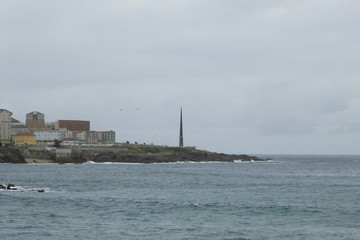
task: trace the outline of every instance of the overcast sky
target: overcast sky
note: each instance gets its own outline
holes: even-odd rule
[[[47,122],[63,119],[91,121],[91,130],[115,130],[118,142],[134,141],[164,145],[178,145],[180,107],[183,107],[185,145],[218,152],[256,154],[277,153],[360,154],[360,0],[271,0],[130,0],[77,0],[0,0],[0,107],[13,111],[13,117],[24,122],[26,113],[37,111],[44,113]]]

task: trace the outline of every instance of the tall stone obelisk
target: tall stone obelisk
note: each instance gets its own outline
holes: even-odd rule
[[[182,113],[182,109],[181,107],[180,116],[180,130],[179,143],[179,147],[183,147],[183,128]]]

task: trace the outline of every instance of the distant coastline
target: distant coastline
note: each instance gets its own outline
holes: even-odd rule
[[[228,154],[211,152],[203,150],[199,150],[194,147],[170,147],[147,145],[122,144],[114,147],[84,147],[62,148],[29,147],[25,148],[7,147],[0,147],[0,163],[54,163],[63,164],[67,163],[104,162],[135,163],[160,163],[183,162],[223,162],[246,161],[265,161],[269,159],[262,159],[255,156],[251,156],[244,154]]]

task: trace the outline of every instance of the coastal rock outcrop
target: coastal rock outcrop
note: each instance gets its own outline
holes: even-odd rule
[[[15,163],[17,164],[22,163],[26,163],[26,162],[20,151],[18,149],[6,147],[0,147],[0,163]]]
[[[35,147],[19,151],[19,149],[9,148],[5,153],[0,151],[0,163],[26,163],[24,157],[31,158],[35,162],[45,159],[49,159],[49,162],[62,164],[67,163],[82,163],[90,161],[95,162],[111,162],[134,163],[158,163],[181,162],[222,162],[245,161],[264,161],[266,160],[257,157],[243,154],[228,154],[211,152],[203,150],[199,150],[194,147],[173,147],[146,145],[138,145],[124,144],[112,147],[91,147],[55,148],[51,150]]]
[[[232,162],[237,160],[242,161],[265,161],[255,156],[218,153],[210,152],[193,148],[164,147],[154,146],[140,146],[131,146],[119,148],[88,149],[84,149],[74,157],[71,159],[56,159],[55,162],[62,163],[72,162],[73,163],[78,163],[90,161],[97,162],[112,162],[135,163],[156,163],[179,162]]]

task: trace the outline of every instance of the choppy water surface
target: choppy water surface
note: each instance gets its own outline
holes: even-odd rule
[[[0,239],[25,239],[29,240],[50,239],[230,239],[360,239],[360,156],[322,156],[300,155],[281,155],[272,157],[274,161],[258,163],[201,163],[143,164],[84,164],[80,165],[34,164],[22,165],[0,164],[0,184],[14,183],[21,191],[0,191]],[[45,189],[44,194],[31,190],[35,189]]]

